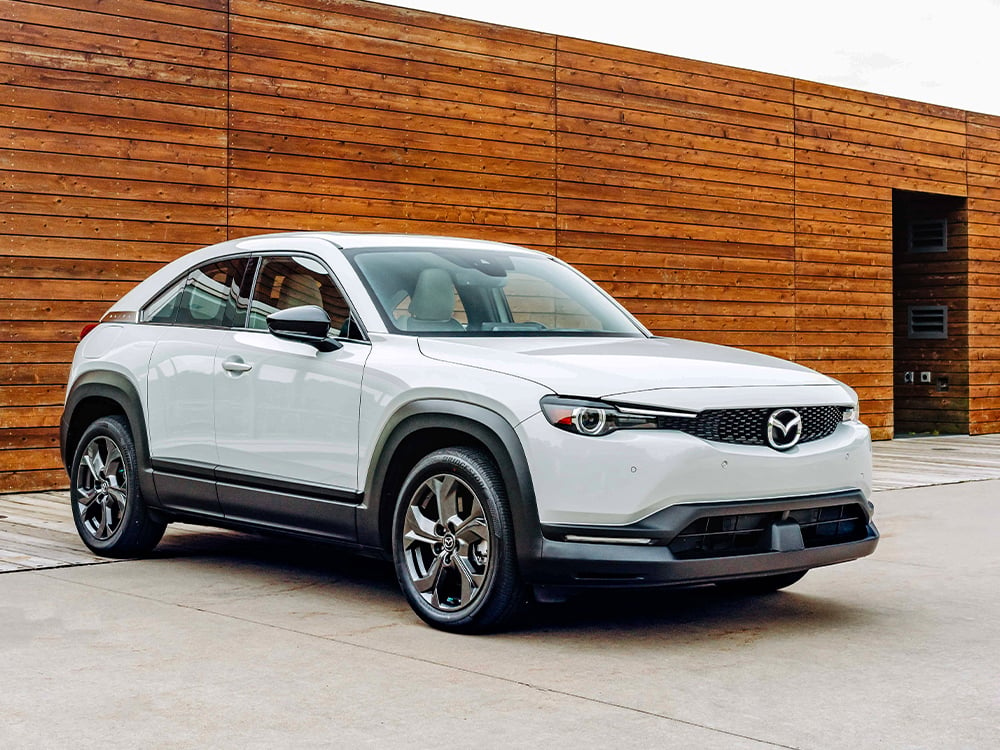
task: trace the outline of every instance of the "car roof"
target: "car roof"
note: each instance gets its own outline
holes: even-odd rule
[[[410,249],[433,249],[437,248],[481,250],[489,249],[540,255],[544,253],[520,246],[493,241],[443,236],[393,233],[337,232],[316,231],[290,232],[260,235],[242,240],[253,239],[302,238],[306,237],[324,239],[341,249],[387,248]]]

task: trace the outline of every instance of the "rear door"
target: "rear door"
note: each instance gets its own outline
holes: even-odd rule
[[[250,260],[244,256],[210,262],[192,271],[151,302],[143,312],[143,322],[161,328],[150,359],[147,381],[147,421],[151,458],[157,474],[156,483],[161,501],[174,508],[216,515],[221,513],[214,486],[214,469],[217,462],[213,394],[213,377],[217,350],[235,321],[246,318],[245,301],[241,304],[239,291]]]
[[[226,332],[214,358],[215,432],[218,461],[219,498],[228,519],[264,522],[287,529],[315,532],[342,539],[355,538],[355,512],[361,497],[357,485],[359,407],[363,369],[371,348],[351,322],[350,306],[327,268],[318,258],[307,254],[286,253],[260,256],[246,326]],[[335,351],[323,352],[308,344],[278,338],[267,332],[266,315],[279,310],[310,304],[322,307],[331,317],[331,333],[343,346]]]

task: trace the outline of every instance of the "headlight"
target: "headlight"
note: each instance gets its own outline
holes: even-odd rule
[[[570,419],[570,423],[577,432],[588,435],[602,435],[610,430],[609,421],[609,410],[599,407],[581,406],[573,409]]]
[[[631,409],[624,411],[611,404],[591,400],[546,396],[541,399],[540,404],[543,412],[548,421],[556,427],[581,435],[592,436],[602,436],[620,429],[657,429],[659,415],[655,413],[640,413]]]
[[[856,403],[854,406],[844,408],[842,418],[843,423],[850,422],[859,421],[860,417],[860,412],[859,407]]]

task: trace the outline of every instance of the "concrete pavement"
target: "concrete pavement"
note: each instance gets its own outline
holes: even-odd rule
[[[994,748],[1000,734],[1000,551],[996,542],[1000,508],[999,436],[926,438],[875,444],[876,517],[884,539],[873,558],[813,572],[784,593],[756,599],[729,599],[711,589],[590,595],[564,605],[539,608],[520,631],[489,637],[450,637],[427,628],[411,613],[397,589],[390,567],[316,546],[180,525],[171,527],[152,560],[104,561],[90,555],[75,536],[64,493],[0,497],[0,572],[0,604],[0,749],[13,748],[499,747],[858,748]]]
[[[711,589],[593,596],[540,610],[523,630],[486,638],[443,635],[422,625],[405,605],[388,567],[316,547],[224,532],[170,533],[155,559],[0,574],[0,748],[119,747],[492,747],[865,748],[992,748],[1000,735],[1000,555],[995,524],[1000,517],[1000,481],[978,482],[876,493],[882,543],[874,558],[812,572],[787,592],[758,599],[728,599]]]

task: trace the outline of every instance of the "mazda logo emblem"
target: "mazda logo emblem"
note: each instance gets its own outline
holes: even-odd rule
[[[802,434],[802,417],[795,409],[786,408],[777,410],[771,413],[767,422],[766,436],[768,445],[776,450],[783,451],[791,449],[800,441]]]

